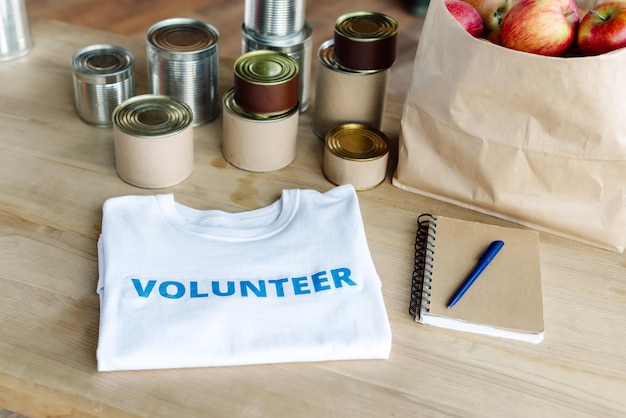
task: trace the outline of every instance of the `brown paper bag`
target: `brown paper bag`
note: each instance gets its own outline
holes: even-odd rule
[[[447,11],[442,0],[431,0],[414,63],[412,79],[402,114],[398,166],[392,182],[397,187],[614,251],[623,252],[626,242],[626,49],[595,57],[552,58],[515,51],[469,36]]]

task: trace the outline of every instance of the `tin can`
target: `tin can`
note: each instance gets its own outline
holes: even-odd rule
[[[244,19],[244,25],[250,30],[262,36],[269,37],[278,37],[289,36],[301,32],[304,26],[305,18],[305,0],[246,0],[245,4]]]
[[[329,131],[326,136],[323,169],[328,180],[337,185],[352,184],[356,190],[366,190],[374,188],[383,182],[386,176],[389,151],[388,150],[388,138],[380,131],[364,125],[351,123],[339,126]]]
[[[112,114],[116,169],[120,178],[132,185],[144,188],[162,188],[175,185],[188,178],[193,170],[194,161],[193,148],[193,114],[191,108],[181,100],[168,96],[147,94],[134,97],[117,106]]]
[[[396,58],[396,40],[398,28],[398,23],[391,17],[381,13],[365,12],[353,12],[341,16],[335,21],[334,31],[335,58],[338,64],[346,69],[363,71],[384,69],[392,66]]]
[[[276,51],[261,50],[245,53],[236,60],[234,66],[234,101],[242,108],[252,113],[276,114],[283,113],[292,109],[298,104],[298,64],[294,59],[285,54]]]
[[[321,45],[318,51],[318,60],[315,103],[313,118],[313,130],[320,139],[324,139],[329,130],[345,123],[361,123],[379,130],[382,130],[383,117],[390,69],[384,69],[376,71],[352,71],[339,66],[335,59],[334,50],[334,40],[328,40]]]
[[[2,0],[0,3],[0,61],[5,61],[15,59],[23,56],[29,53],[32,47],[32,41],[29,21],[25,0]]]
[[[73,70],[73,78],[75,102],[77,113],[82,120],[95,126],[108,127],[112,125],[111,116],[114,108],[135,94],[134,65],[134,59],[133,54],[121,47],[107,44],[98,44],[85,47],[76,52],[71,59],[71,63]]]
[[[165,95],[178,98],[188,104],[193,112],[193,125],[197,126],[213,120],[219,114],[219,80],[218,76],[219,56],[218,46],[219,40],[219,33],[213,26],[197,20],[182,18],[174,18],[158,22],[148,29],[146,36],[148,65],[149,87],[151,93]]]
[[[266,172],[279,170],[289,165],[295,159],[299,116],[298,106],[283,114],[265,115],[251,113],[240,107],[234,100],[234,89],[230,89],[223,97],[223,144],[222,151],[225,158],[230,164],[241,169],[254,172]]]
[[[260,50],[269,50],[283,53],[295,59],[298,65],[298,98],[300,105],[300,111],[304,112],[309,106],[311,68],[311,62],[313,31],[312,26],[306,21],[303,28],[300,32],[284,37],[263,37],[242,25],[242,53]]]

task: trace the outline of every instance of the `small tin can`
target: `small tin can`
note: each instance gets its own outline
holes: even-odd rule
[[[76,52],[71,59],[71,64],[73,68],[73,79],[76,111],[80,118],[87,123],[102,127],[108,127],[112,125],[111,116],[114,108],[135,94],[134,66],[134,57],[130,52],[119,46],[104,44],[98,44],[85,47]]]
[[[225,159],[234,166],[244,170],[255,172],[267,172],[279,170],[289,165],[296,158],[296,150],[299,116],[298,105],[286,113],[270,115],[251,113],[240,107],[234,100],[234,89],[230,89],[223,97],[223,140],[222,151]]]
[[[29,53],[32,48],[32,40],[28,15],[25,0],[2,0],[0,3],[0,61],[7,61],[21,57]]]
[[[353,12],[341,16],[335,21],[334,32],[335,58],[340,66],[352,70],[366,71],[371,70],[378,70],[391,67],[396,58],[396,40],[398,28],[398,23],[391,17],[381,13],[365,12]]]
[[[117,106],[112,114],[116,168],[119,177],[131,185],[144,188],[162,188],[175,185],[188,178],[192,171],[194,163],[193,144],[193,116],[191,108],[181,100],[168,96],[147,94],[134,97]]]
[[[193,123],[196,126],[212,121],[219,114],[219,80],[218,76],[219,56],[218,48],[219,36],[217,29],[206,23],[196,20],[184,18],[174,18],[161,21],[149,28],[146,35],[149,81],[150,93],[166,95],[178,98],[190,106],[194,114]]]
[[[267,114],[273,114],[284,113],[294,108],[298,103],[298,64],[294,59],[285,54],[279,52],[266,50],[259,50],[246,53],[242,55],[234,62],[234,98],[237,105],[252,113]]]
[[[352,71],[339,66],[335,59],[333,40],[328,40],[319,47],[318,54],[318,60],[315,103],[313,118],[313,130],[320,139],[324,139],[329,130],[345,123],[361,123],[379,130],[382,129],[383,118],[389,74],[389,68],[376,71]]]
[[[374,188],[383,182],[386,176],[388,157],[388,141],[385,135],[380,131],[364,125],[351,123],[339,126],[329,131],[326,136],[323,169],[328,180],[337,185],[352,184],[356,190],[366,190]]]
[[[269,37],[279,37],[290,36],[303,30],[305,19],[305,0],[280,1],[272,0],[245,0],[244,25],[250,30],[262,36]]]
[[[313,32],[312,26],[306,21],[301,31],[288,36],[280,37],[264,37],[242,25],[242,53],[260,50],[269,50],[283,53],[295,59],[298,65],[298,100],[300,104],[300,111],[304,112],[309,106],[310,87],[312,46]]]

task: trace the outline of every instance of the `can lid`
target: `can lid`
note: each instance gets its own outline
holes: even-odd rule
[[[341,73],[353,75],[365,75],[380,72],[386,70],[387,68],[376,69],[372,70],[359,70],[347,68],[339,64],[335,58],[335,48],[333,39],[329,39],[321,44],[318,50],[318,61],[323,65],[328,68]]]
[[[236,60],[234,66],[235,75],[250,84],[267,85],[272,85],[281,84],[293,79],[298,76],[298,64],[295,59],[281,52],[269,50],[258,50],[245,53]]]
[[[146,94],[133,97],[123,102],[114,109],[112,116],[113,125],[121,131],[131,136],[149,138],[157,138],[174,134],[186,129],[193,122],[193,114],[191,108],[181,100],[169,96],[152,94]]]
[[[147,31],[146,38],[149,44],[162,51],[180,54],[197,54],[204,51],[211,50],[218,45],[219,33],[216,28],[206,23],[194,19],[178,18],[164,20],[155,24]]]
[[[325,144],[327,149],[335,155],[346,160],[357,161],[368,161],[377,159],[382,157],[388,153],[388,139],[384,133],[374,128],[358,123],[347,123],[334,128],[328,131],[325,138]]]
[[[395,62],[396,37],[398,30],[398,24],[396,20],[385,14],[373,12],[354,12],[340,16],[335,22],[334,35],[336,59],[344,67],[357,70],[368,70],[388,68]]]
[[[71,61],[75,76],[81,80],[93,84],[109,84],[122,81],[130,77],[133,73],[134,58],[132,53],[121,47],[107,44],[96,44],[81,49],[74,54]]]

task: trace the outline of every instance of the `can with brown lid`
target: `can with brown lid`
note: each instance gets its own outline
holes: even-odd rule
[[[193,122],[195,126],[211,121],[219,114],[219,81],[218,77],[219,55],[218,49],[219,35],[217,29],[206,23],[196,20],[184,18],[173,18],[156,23],[146,32],[150,92],[154,94],[168,95],[180,99],[189,105],[193,112]]]
[[[278,37],[272,36],[263,36],[248,28],[242,24],[242,53],[260,50],[266,50],[280,52],[289,56],[298,62],[298,98],[300,105],[300,111],[305,111],[309,105],[311,62],[313,31],[312,27],[309,22],[305,22],[303,28],[298,32],[283,36]]]
[[[322,44],[318,52],[318,60],[317,77],[313,119],[313,130],[320,139],[324,139],[327,132],[334,127],[347,123],[361,123],[376,129],[382,129],[383,117],[389,74],[389,69],[365,71],[352,71],[339,66],[335,59],[334,46],[334,40],[329,40]]]
[[[358,190],[365,190],[373,188],[383,182],[386,176],[388,157],[388,140],[384,133],[378,130],[362,124],[349,123],[339,126],[329,131],[326,136],[323,167],[324,173],[328,180],[337,185],[351,184]]]
[[[107,44],[98,44],[82,48],[74,54],[71,60],[73,71],[73,78],[76,112],[82,120],[95,126],[108,127],[112,125],[111,116],[114,108],[135,94],[134,66],[134,59],[133,54],[121,47]]]
[[[396,58],[396,40],[398,28],[398,24],[395,19],[384,14],[372,12],[353,12],[341,16],[335,21],[334,31],[335,59],[340,66],[352,70],[366,71],[386,69],[392,66]]]
[[[191,108],[181,100],[169,96],[146,94],[131,98],[116,107],[112,115],[116,168],[118,175],[125,181],[135,186],[146,188],[161,188],[175,185],[186,179],[192,172],[194,163],[193,146],[193,114]]]
[[[241,56],[235,61],[234,70],[234,100],[239,106],[252,113],[267,114],[275,114],[284,113],[294,108],[298,102],[298,64],[294,59],[285,54],[279,52],[266,50],[247,52]]]

